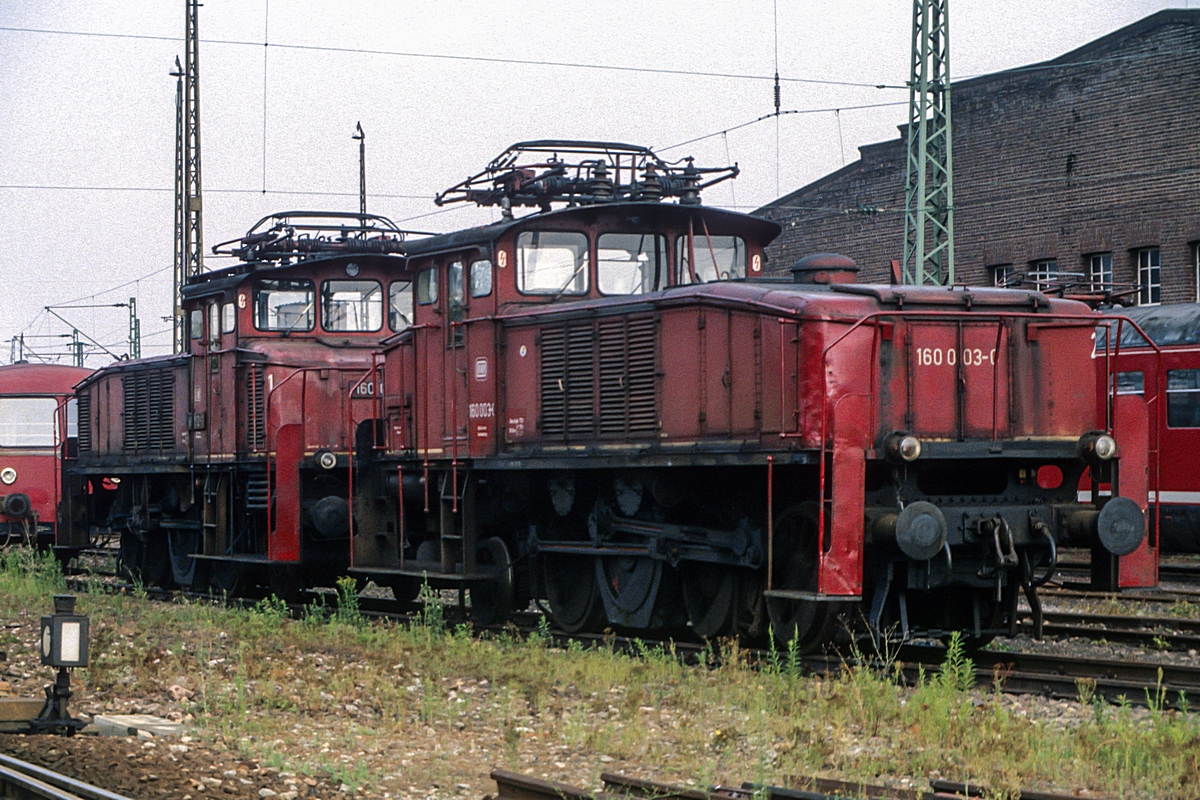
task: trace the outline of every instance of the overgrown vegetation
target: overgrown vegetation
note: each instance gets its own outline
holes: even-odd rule
[[[1125,796],[1200,797],[1200,723],[1194,714],[1169,711],[1158,692],[1149,711],[1105,704],[1081,681],[1082,708],[1067,722],[1033,718],[1000,693],[974,689],[974,668],[957,639],[942,670],[907,688],[891,673],[850,666],[834,679],[803,676],[796,652],[772,651],[764,668],[755,668],[731,642],[714,648],[711,670],[683,666],[671,649],[642,646],[636,656],[575,645],[555,649],[545,629],[525,639],[511,633],[482,640],[448,626],[441,605],[432,601],[412,626],[367,621],[357,612],[352,582],[338,584],[342,600],[332,617],[316,606],[297,622],[275,598],[242,610],[197,603],[164,604],[92,593],[80,598],[78,610],[92,617],[92,667],[77,673],[83,703],[134,692],[163,694],[176,683],[195,694],[182,702],[203,736],[282,769],[329,771],[350,785],[454,786],[468,760],[484,771],[494,765],[542,773],[576,783],[594,783],[599,772],[621,766],[643,776],[702,784],[748,780],[778,783],[793,775],[820,775],[871,781],[908,778],[921,785],[931,775],[989,786],[1001,796],[1020,787],[1102,791]],[[63,584],[53,560],[27,553],[9,553],[0,572],[0,617],[40,614]],[[588,763],[591,774],[555,772],[556,760]]]

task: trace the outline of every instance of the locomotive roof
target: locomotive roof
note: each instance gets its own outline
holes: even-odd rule
[[[280,264],[273,262],[256,262],[242,263],[216,270],[205,272],[190,279],[181,291],[184,299],[207,295],[236,287],[249,275],[262,272],[264,277],[270,272],[298,267],[308,268],[318,264],[340,261],[354,261],[364,265],[376,262],[390,262],[395,264],[397,269],[402,268],[406,260],[403,254],[376,254],[319,253],[289,264]]]
[[[1200,304],[1190,303],[1173,304],[1104,310],[1104,315],[1126,316],[1138,325],[1157,346],[1200,345]],[[1148,346],[1144,338],[1130,326],[1124,326],[1121,335],[1120,346],[1125,347],[1143,347]],[[1105,347],[1105,333],[1102,329],[1097,336],[1097,347]]]
[[[985,287],[931,287],[843,284],[825,285],[795,282],[782,278],[757,278],[675,286],[644,295],[594,298],[558,305],[522,305],[507,309],[502,316],[515,322],[630,312],[635,309],[697,304],[731,307],[749,307],[794,318],[822,320],[853,321],[876,312],[902,312],[906,310],[970,312],[984,314],[1000,312],[1073,313],[1091,319],[1091,308],[1078,301],[1047,297],[1036,291]],[[404,334],[395,334],[384,343],[397,342]]]
[[[74,386],[93,373],[91,369],[58,364],[42,364],[18,363],[0,367],[0,395],[57,395],[70,394]]]
[[[490,224],[405,242],[405,253],[412,257],[491,243],[508,231],[525,225],[532,229],[553,230],[591,224],[603,218],[622,218],[630,224],[652,226],[663,221],[686,222],[689,216],[701,216],[707,225],[720,227],[722,232],[735,231],[764,245],[776,238],[783,229],[777,223],[757,217],[714,207],[681,205],[673,203],[649,202],[622,202],[563,208],[500,221]]]

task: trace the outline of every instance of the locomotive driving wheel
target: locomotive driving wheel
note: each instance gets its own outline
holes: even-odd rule
[[[819,506],[816,502],[809,501],[790,506],[776,520],[774,528],[774,564],[773,589],[780,590],[816,592],[818,578]],[[774,636],[781,643],[800,652],[813,652],[832,639],[843,604],[800,599],[768,597],[766,604]]]
[[[591,559],[585,556],[551,554],[542,558],[545,591],[554,623],[568,633],[575,633],[597,629],[603,618],[603,608],[595,580],[594,567]]]
[[[719,565],[697,565],[696,569],[684,574],[682,587],[685,607],[693,632],[704,638],[735,636],[747,643],[762,634],[761,583],[745,570]]]
[[[479,571],[491,573],[494,577],[491,581],[473,586],[470,591],[472,607],[471,617],[474,623],[481,626],[493,624],[504,621],[512,611],[514,591],[514,572],[508,549],[503,540],[498,537],[492,537],[480,543],[477,549],[476,562]]]

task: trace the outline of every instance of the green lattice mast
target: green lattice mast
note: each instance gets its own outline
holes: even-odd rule
[[[904,284],[952,285],[954,280],[953,172],[952,168],[951,93],[949,74],[948,0],[913,0],[912,69],[910,79],[910,107],[908,132],[903,279]]]

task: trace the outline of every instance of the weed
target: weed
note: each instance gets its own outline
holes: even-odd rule
[[[333,618],[338,622],[352,626],[358,626],[365,623],[359,608],[356,579],[344,575],[336,580],[337,600],[337,607]]]
[[[1156,635],[1152,638],[1152,642],[1155,648],[1161,651],[1166,651],[1172,649],[1169,640],[1165,637],[1161,635]]]
[[[961,633],[956,631],[951,634],[944,660],[937,678],[939,685],[945,688],[966,692],[973,688],[975,684],[975,671],[973,662],[966,656]]]
[[[418,595],[418,601],[421,605],[421,609],[417,616],[416,623],[430,638],[440,638],[446,633],[445,602],[439,592],[431,587],[426,578],[423,582]]]

